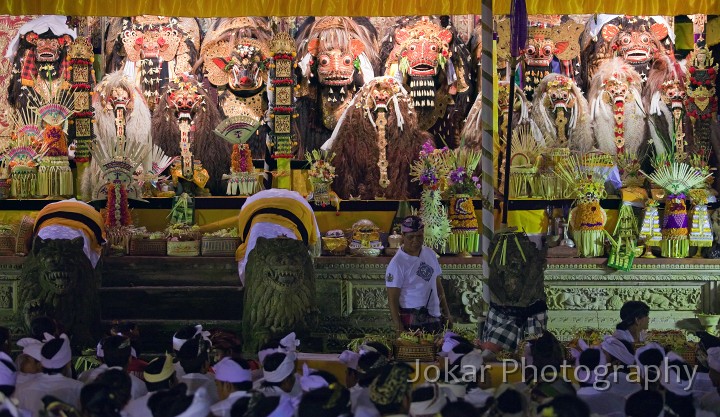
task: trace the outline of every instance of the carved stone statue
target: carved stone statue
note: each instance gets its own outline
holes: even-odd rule
[[[300,240],[282,237],[269,239],[258,237],[253,250],[249,253],[246,265],[243,318],[243,331],[244,349],[249,352],[256,352],[267,341],[293,331],[300,337],[314,328],[317,322],[315,295],[315,273],[311,257],[306,244]]]
[[[53,317],[66,328],[67,333],[71,335],[73,348],[85,348],[94,345],[100,329],[100,306],[98,292],[100,281],[99,268],[94,268],[83,250],[85,244],[82,237],[71,239],[44,239],[36,237],[31,251],[23,266],[19,282],[19,304],[16,319],[21,328],[28,329],[32,319],[41,316]]]

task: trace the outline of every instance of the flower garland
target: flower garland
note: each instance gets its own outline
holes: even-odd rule
[[[131,223],[131,217],[129,212],[129,208],[127,190],[123,183],[119,185],[110,182],[107,186],[107,200],[106,205],[107,215],[105,223],[108,228],[114,228],[122,226],[129,226]]]

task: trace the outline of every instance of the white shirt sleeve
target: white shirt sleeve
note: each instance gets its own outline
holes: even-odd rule
[[[402,288],[404,281],[404,275],[399,266],[396,258],[394,257],[390,262],[387,267],[385,277],[385,281],[386,287],[391,288]]]

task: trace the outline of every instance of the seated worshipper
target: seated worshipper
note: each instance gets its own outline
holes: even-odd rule
[[[396,415],[407,415],[410,408],[412,384],[409,379],[413,372],[413,368],[409,365],[403,362],[399,362],[385,367],[370,385],[369,391],[370,399],[382,417]]]
[[[716,415],[720,415],[720,347],[710,347],[706,352],[709,371],[709,377],[716,390],[709,392],[700,398],[700,409],[715,413]]]
[[[110,369],[118,369],[127,373],[127,368],[131,359],[131,342],[129,338],[122,336],[110,336],[102,342],[103,361],[105,362],[96,368],[83,372],[77,379],[87,384],[92,382],[101,374]],[[144,382],[139,378],[128,373],[132,386],[131,395],[131,399],[135,399],[146,395],[148,392]]]
[[[345,385],[352,393],[354,389],[356,390],[360,388],[357,386],[358,378],[358,373],[357,369],[358,365],[358,362],[360,358],[360,354],[349,350],[344,350],[339,356],[338,360],[346,367],[345,376]]]
[[[437,383],[424,383],[413,390],[411,395],[410,416],[415,417],[432,417],[439,413],[448,402],[448,399],[445,393],[439,386]]]
[[[242,359],[242,341],[240,337],[233,332],[222,330],[216,330],[211,332],[210,339],[212,344],[211,357],[211,361],[213,364],[217,363],[225,357],[229,357],[238,359]],[[256,369],[256,364],[250,361],[247,361],[251,369]]]
[[[590,417],[590,411],[587,404],[581,399],[573,395],[561,395],[554,398],[548,402],[537,407],[538,415],[542,416],[565,417]]]
[[[212,367],[215,373],[215,381],[220,401],[211,406],[211,413],[217,417],[231,417],[230,414],[233,404],[240,398],[251,395],[252,385],[251,372],[248,363],[242,359],[234,359],[230,357],[224,357]]]
[[[448,327],[452,328],[452,322],[441,280],[441,268],[434,251],[423,245],[424,233],[424,226],[419,216],[408,216],[401,222],[401,230],[403,237],[403,244],[387,266],[385,277],[390,311],[395,329],[399,332],[418,329],[430,332],[440,331],[443,327],[443,318],[446,322]]]
[[[173,359],[171,355],[165,353],[165,356],[156,358],[149,362],[144,371],[143,376],[148,392],[148,394],[130,401],[124,409],[125,414],[131,417],[152,417],[152,413],[148,407],[148,400],[157,392],[163,390],[168,390],[177,384],[177,380],[175,376],[175,370],[173,364]]]
[[[493,398],[494,389],[490,380],[490,371],[485,369],[483,355],[481,350],[477,349],[463,356],[460,363],[460,377],[467,380],[470,375],[474,381],[467,384],[467,391],[462,398],[466,402],[470,403],[477,409],[483,408],[489,405],[489,401]]]
[[[611,383],[604,379],[609,370],[605,360],[605,356],[600,348],[590,347],[582,351],[579,355],[576,361],[576,374],[580,387],[577,391],[577,396],[587,404],[591,412],[595,414],[621,417],[624,412],[625,398],[619,395],[607,392]]]
[[[203,335],[197,335],[184,343],[178,353],[178,358],[185,373],[178,381],[187,385],[188,395],[193,395],[200,387],[204,387],[206,391],[205,395],[211,404],[218,402],[219,398],[215,381],[212,374],[208,374],[209,366],[209,358],[210,342],[205,339]]]
[[[495,393],[494,400],[492,404],[485,415],[490,416],[504,416],[508,415],[517,416],[524,416],[528,415],[529,405],[529,399],[513,386],[504,382],[497,389]]]
[[[247,397],[243,397],[236,400],[232,406],[230,413],[230,417],[245,417],[250,401],[252,397],[248,395]]]
[[[526,365],[532,365],[532,367],[527,366],[525,370],[527,380],[532,380],[541,377],[540,372],[552,372],[559,374],[565,361],[566,356],[565,349],[561,342],[549,331],[543,330],[542,335],[538,338],[533,340],[529,340],[525,347],[524,355],[526,360]]]
[[[276,352],[268,355],[264,358],[263,365],[263,378],[259,388],[256,390],[267,396],[275,396],[288,395],[294,397],[298,397],[303,393],[295,374],[296,362],[296,356],[294,352]]]
[[[42,398],[43,408],[40,412],[39,416],[48,417],[81,417],[82,415],[79,408],[73,406],[66,403],[51,395],[47,395]]]
[[[17,345],[22,348],[22,352],[16,359],[15,363],[18,370],[17,379],[17,384],[19,385],[24,383],[28,380],[33,378],[42,372],[41,357],[42,342],[34,338],[23,338],[17,341]]]
[[[139,359],[142,352],[142,342],[140,336],[140,329],[137,323],[129,321],[124,321],[119,323],[118,323],[112,331],[115,335],[128,337],[130,339],[131,347],[131,358],[127,368],[128,373],[137,377],[141,378],[147,362],[141,359]]]
[[[122,404],[115,392],[109,385],[98,382],[93,382],[84,386],[81,391],[80,400],[80,405],[81,411],[84,417],[121,417]]]
[[[70,366],[72,356],[69,338],[64,333],[57,338],[47,333],[46,337],[48,341],[44,343],[41,352],[42,373],[33,379],[28,381],[22,385],[17,386],[16,396],[19,402],[20,407],[27,410],[36,415],[45,407],[41,399],[48,394],[74,407],[79,406],[80,392],[83,386],[82,382],[64,376],[63,371]]]
[[[4,394],[7,397],[11,397],[15,391],[17,378],[17,371],[11,358],[4,352],[0,351],[0,393]]]
[[[251,396],[247,406],[247,410],[243,416],[244,417],[268,417],[274,414],[275,410],[278,409],[282,401],[281,397],[276,395],[266,396],[260,393],[253,393],[252,398]],[[293,412],[287,415],[292,416]]]
[[[315,371],[311,372],[307,364],[303,364],[303,370],[302,375],[298,378],[303,394],[313,390],[329,386],[330,383],[337,382],[336,378],[331,374],[324,371]]]
[[[620,311],[620,315],[621,321],[616,325],[616,329],[613,335],[619,339],[624,340],[630,343],[644,342],[649,323],[649,315],[650,309],[648,305],[641,301],[628,301],[623,304]]]
[[[455,402],[450,402],[445,405],[437,416],[444,417],[473,417],[481,415],[478,409],[471,404],[464,401],[460,400]]]
[[[440,387],[450,395],[452,401],[464,397],[467,389],[467,383],[460,378],[462,371],[461,361],[468,354],[474,351],[474,346],[467,343],[461,343],[452,348],[452,350],[438,359],[439,365],[439,369],[442,373]]]
[[[640,384],[647,389],[660,389],[660,380],[661,382],[663,364],[665,360],[665,352],[661,345],[651,342],[637,349],[636,354],[636,364],[640,379]]]
[[[627,400],[625,406],[625,415],[628,417],[659,417],[664,416],[664,409],[665,409],[663,396],[659,391],[653,390],[643,390],[631,395]]]
[[[350,394],[348,390],[339,383],[332,383],[329,386],[315,389],[308,392],[301,398],[298,408],[297,417],[329,417],[350,416]]]
[[[153,417],[174,417],[178,416],[185,417],[208,417],[210,410],[210,400],[204,387],[198,389],[191,395],[186,393],[186,385],[182,383],[166,391],[159,391],[148,400],[148,406],[152,413]]]
[[[131,395],[132,385],[129,374],[121,369],[112,368],[107,370],[98,376],[95,380],[96,383],[102,384],[107,386],[111,389],[116,401],[119,405],[121,410],[128,404],[131,399]]]
[[[192,326],[186,326],[180,329],[173,335],[172,342],[173,351],[176,358],[178,357],[178,353],[185,342],[199,335],[203,337],[204,339],[209,340],[210,332],[206,331],[203,331],[202,325],[198,325]],[[179,380],[185,373],[178,359],[175,364],[175,368],[176,376]]]
[[[358,362],[358,389],[351,392],[351,409],[355,417],[376,417],[380,415],[375,406],[370,400],[369,393],[369,386],[384,368],[389,365],[387,357],[382,355],[376,351],[370,351],[362,354]]]

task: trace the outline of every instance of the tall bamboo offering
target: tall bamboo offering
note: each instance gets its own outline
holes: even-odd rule
[[[690,243],[688,236],[688,217],[685,192],[704,182],[711,174],[704,175],[686,163],[673,161],[660,161],[655,164],[655,171],[650,175],[641,171],[650,181],[664,189],[666,193],[665,207],[661,231],[662,236],[661,243],[661,257],[684,258],[688,256]]]
[[[559,178],[574,187],[575,207],[571,210],[568,221],[575,241],[578,248],[578,252],[581,257],[598,257],[604,255],[604,242],[605,236],[604,227],[607,220],[607,215],[605,211],[600,205],[600,200],[606,196],[604,184],[610,171],[602,168],[606,163],[607,155],[597,154],[590,154],[581,158],[576,155],[569,156],[567,163],[555,165],[555,171]]]

